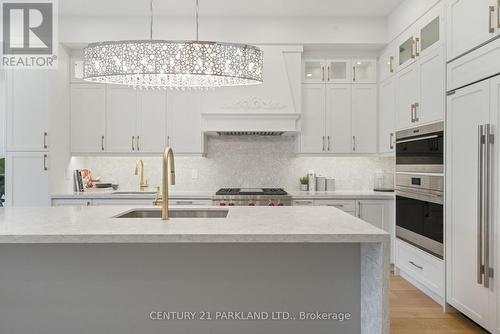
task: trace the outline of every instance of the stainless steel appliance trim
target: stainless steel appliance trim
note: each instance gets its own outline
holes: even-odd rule
[[[486,124],[484,128],[484,136],[485,140],[484,149],[484,182],[483,193],[484,199],[483,204],[484,212],[483,210],[484,224],[484,287],[489,289],[490,285],[490,242],[491,238],[490,233],[490,187],[491,179],[490,175],[491,171],[490,165],[491,165],[491,140],[490,131],[491,127],[490,124]]]
[[[396,174],[396,186],[399,187],[411,188],[415,191],[425,191],[430,190],[443,193],[444,189],[444,177],[442,176],[427,175],[405,174]],[[418,178],[418,184],[414,184],[413,181],[417,181]]]
[[[401,187],[396,187],[395,192],[396,196],[408,198],[416,200],[428,202],[440,205],[443,205],[443,192],[437,192],[429,190],[425,191],[415,191],[414,189]]]
[[[428,135],[430,136],[416,137],[416,138],[400,140],[396,141],[396,144],[411,142],[413,142],[428,139],[437,138],[440,136],[436,135]]]
[[[409,129],[401,130],[396,132],[396,141],[399,141],[400,139],[404,139],[412,137],[421,136],[434,133],[443,132],[444,130],[444,122],[441,121],[436,123],[428,124],[416,127]]]
[[[396,167],[396,172],[421,173],[433,173],[442,174],[444,171],[444,167],[442,164],[424,165],[425,164],[419,165],[413,165],[397,164]]]
[[[396,226],[396,236],[401,239],[409,243],[442,259],[444,254],[444,246],[443,244],[431,239],[404,228],[400,226]]]
[[[479,124],[478,129],[478,162],[477,191],[477,283],[483,285],[483,268],[482,255],[483,247],[482,242],[483,220],[483,199],[482,195],[483,189],[483,126]]]

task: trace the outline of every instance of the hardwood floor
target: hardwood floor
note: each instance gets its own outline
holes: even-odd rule
[[[392,276],[390,284],[390,322],[391,334],[456,334],[483,333],[488,333],[460,314],[448,313],[443,313],[442,307],[417,289],[407,281],[397,276]]]

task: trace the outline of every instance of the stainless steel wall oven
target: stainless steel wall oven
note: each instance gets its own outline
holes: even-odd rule
[[[396,136],[396,236],[442,259],[444,252],[443,244],[444,224],[444,180],[443,171],[444,151],[443,122],[433,124],[398,132]]]

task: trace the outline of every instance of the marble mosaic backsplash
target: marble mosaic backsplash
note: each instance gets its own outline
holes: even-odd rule
[[[371,190],[373,186],[373,175],[377,169],[394,173],[394,157],[294,157],[294,139],[290,137],[214,137],[208,139],[206,157],[176,157],[176,185],[171,189],[178,191],[214,191],[222,187],[283,187],[289,191],[298,191],[300,186],[298,178],[311,169],[317,174],[336,178],[336,190]],[[145,177],[149,183],[151,192],[161,183],[161,157],[100,157],[74,157],[71,166],[90,168],[94,176],[100,176],[102,181],[118,183],[121,190],[135,190],[139,185],[139,177],[134,175],[135,164],[138,158],[143,159],[145,166]]]

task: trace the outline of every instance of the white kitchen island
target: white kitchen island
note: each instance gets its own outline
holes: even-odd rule
[[[388,333],[389,234],[333,207],[230,207],[226,218],[174,218],[166,222],[156,218],[113,218],[128,209],[123,207],[108,207],[0,208],[0,333],[93,333],[176,333],[240,333],[288,333],[328,334],[333,333]],[[222,210],[214,207],[207,210]]]

